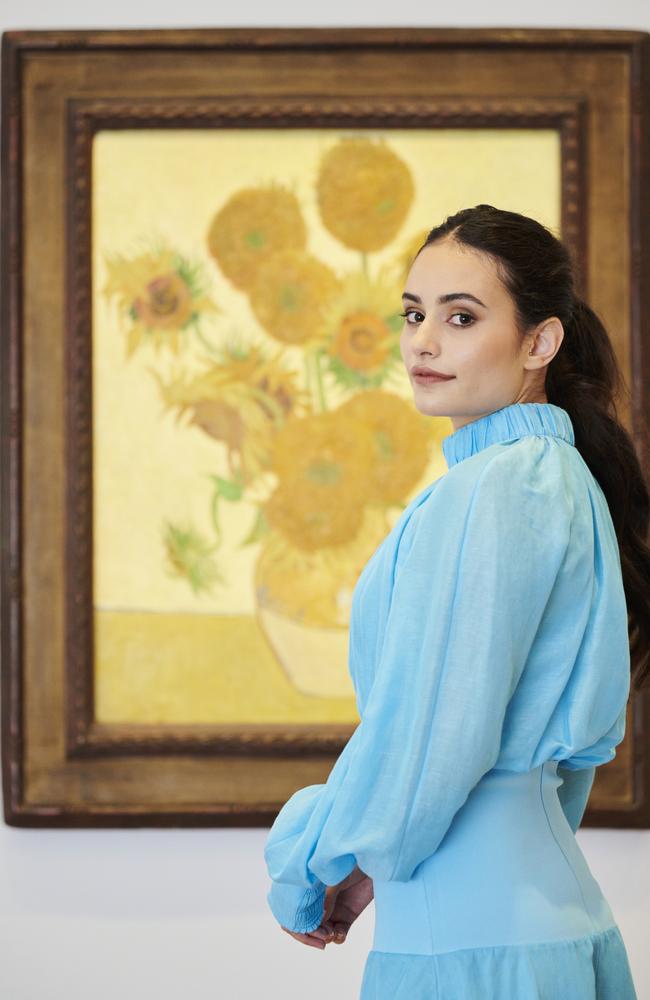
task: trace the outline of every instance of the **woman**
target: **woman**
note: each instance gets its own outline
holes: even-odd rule
[[[484,204],[454,214],[430,232],[407,274],[401,350],[420,413],[451,418],[453,431],[441,445],[449,470],[415,497],[362,571],[354,591],[350,628],[349,664],[361,720],[324,783],[301,788],[283,806],[268,835],[264,854],[272,882],[267,902],[284,930],[315,948],[340,940],[374,895],[374,944],[366,960],[361,991],[362,1000],[593,999],[633,1000],[636,996],[621,931],[575,839],[598,765],[612,760],[623,735],[631,675],[639,688],[650,672],[650,552],[646,544],[650,498],[630,437],[615,417],[614,397],[622,381],[607,333],[593,311],[575,295],[570,257],[563,243],[533,219]],[[433,368],[443,379],[417,374]]]

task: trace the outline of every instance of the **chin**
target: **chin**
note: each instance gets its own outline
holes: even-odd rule
[[[415,394],[414,401],[416,409],[423,414],[429,416],[447,416],[448,407],[444,406],[440,403],[428,397]]]

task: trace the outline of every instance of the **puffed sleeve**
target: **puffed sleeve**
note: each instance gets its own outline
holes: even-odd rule
[[[463,468],[447,474],[409,519],[399,542],[388,614],[361,720],[325,782],[296,791],[279,813],[266,840],[265,859],[273,883],[267,898],[272,911],[284,928],[307,932],[321,923],[325,886],[341,882],[356,866],[374,879],[408,881],[422,860],[434,853],[470,791],[498,759],[507,706],[520,678],[568,546],[571,529],[572,499],[556,476],[547,474],[544,456],[552,441],[534,437],[498,451],[479,471]]]

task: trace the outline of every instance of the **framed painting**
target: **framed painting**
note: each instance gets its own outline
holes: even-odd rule
[[[6,32],[2,52],[2,740],[5,820],[23,826],[268,825],[294,789],[324,780],[359,720],[347,667],[349,603],[359,572],[411,498],[446,469],[440,446],[452,423],[417,413],[399,353],[400,299],[410,261],[432,227],[458,208],[485,201],[533,216],[562,236],[574,255],[580,292],[606,320],[631,391],[624,417],[648,469],[641,429],[650,420],[648,347],[641,321],[650,304],[649,127],[649,35],[619,30],[239,29]],[[630,699],[627,735],[614,761],[599,771],[584,825],[645,826],[650,818],[649,699],[637,693]]]

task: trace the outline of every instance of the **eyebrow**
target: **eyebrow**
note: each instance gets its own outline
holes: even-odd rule
[[[467,299],[475,302],[484,308],[488,308],[482,301],[470,293],[464,292],[453,292],[439,296],[437,301],[440,305],[458,299]],[[401,299],[407,299],[422,305],[422,299],[418,296],[412,293],[404,292]]]

